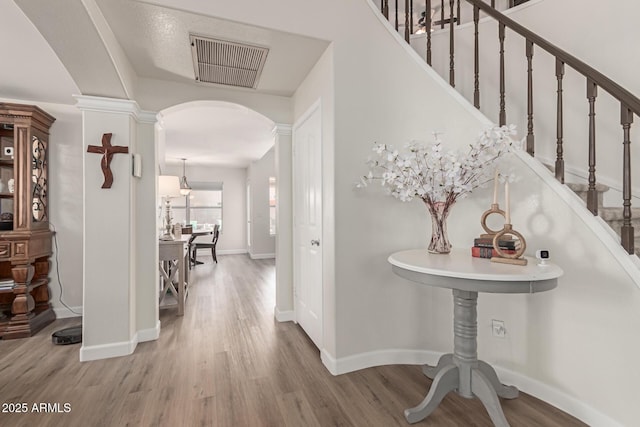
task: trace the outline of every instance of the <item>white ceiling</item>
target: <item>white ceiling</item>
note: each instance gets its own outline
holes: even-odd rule
[[[103,93],[90,93],[98,88],[102,92],[108,88],[105,84],[96,84],[95,80],[118,75],[126,69],[115,63],[122,54],[135,74],[133,81],[152,79],[186,84],[198,87],[213,86],[195,81],[188,33],[264,46],[270,49],[257,89],[225,87],[232,90],[288,97],[292,95],[330,43],[325,41],[158,6],[140,1],[125,0],[88,0],[81,3],[100,7],[83,14],[80,10],[65,14],[65,8],[30,0],[11,0],[0,0],[0,40],[20,40],[20,43],[5,43],[3,47],[3,64],[0,68],[0,97],[47,102],[74,104],[73,94],[109,96]],[[166,133],[166,162],[171,163],[180,158],[188,158],[189,162],[245,167],[265,154],[272,141],[273,122],[244,107],[217,102],[209,104],[198,102],[169,108],[161,113]],[[115,50],[109,38],[103,40],[105,54],[99,53],[95,44],[101,29],[86,34],[87,44],[83,49],[83,32],[88,23],[107,23],[118,46]],[[116,58],[114,63],[96,64],[98,58]],[[106,19],[96,21],[96,15],[88,17],[98,9]],[[125,77],[117,88],[120,92],[127,82]],[[19,7],[38,25],[37,29]],[[73,22],[84,16],[85,22]],[[104,72],[108,68],[117,72]]]
[[[260,93],[285,96],[291,96],[306,76],[328,45],[326,41],[248,25],[240,23],[129,0],[96,0],[108,23],[125,52],[138,76],[149,78],[196,83],[193,67],[189,36],[190,33],[216,38],[266,47],[270,48],[260,80],[256,89]]]
[[[181,163],[180,158],[186,158],[188,164],[217,165],[232,167],[247,167],[251,162],[261,158],[273,145],[272,133],[275,123],[256,112],[240,105],[223,102],[213,102],[203,101],[170,108],[162,112],[162,122],[166,132],[165,160],[168,164]]]

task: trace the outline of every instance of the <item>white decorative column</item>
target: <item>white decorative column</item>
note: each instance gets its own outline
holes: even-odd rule
[[[136,152],[140,157],[140,178],[134,178],[134,204],[133,208],[135,224],[135,250],[136,258],[133,264],[135,269],[136,311],[136,326],[137,342],[143,342],[157,339],[160,333],[158,285],[159,281],[158,258],[158,230],[156,221],[157,213],[157,202],[156,193],[158,156],[155,141],[156,132],[155,127],[156,114],[151,112],[140,112],[137,116],[137,135]]]
[[[149,230],[145,229],[142,216],[149,215],[147,222],[155,224],[155,152],[153,137],[153,125],[155,114],[140,111],[135,101],[77,95],[77,106],[83,113],[83,200],[84,212],[83,235],[83,342],[80,352],[80,360],[85,361],[127,355],[133,352],[138,341],[139,323],[146,328],[141,334],[143,339],[155,339],[159,330],[157,313],[150,304],[157,304],[154,294],[157,274],[157,247],[155,225]],[[103,178],[101,167],[102,155],[87,152],[87,145],[99,145],[104,133],[112,133],[111,145],[129,147],[129,154],[114,154],[110,166],[113,176],[112,188],[102,188]],[[143,160],[141,179],[133,176],[133,154],[140,154]]]
[[[273,131],[275,143],[276,182],[277,189],[276,216],[276,299],[275,316],[278,321],[294,321],[293,292],[293,252],[292,230],[293,226],[292,209],[292,126],[285,124],[276,124]]]

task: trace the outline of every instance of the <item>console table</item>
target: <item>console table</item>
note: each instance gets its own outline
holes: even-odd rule
[[[450,254],[431,254],[425,249],[403,251],[392,254],[388,259],[394,273],[411,281],[431,286],[452,289],[454,302],[454,353],[441,356],[436,367],[424,365],[423,373],[433,381],[428,394],[418,406],[405,410],[405,417],[409,423],[419,422],[431,414],[450,390],[466,398],[477,397],[482,402],[495,426],[501,427],[509,425],[501,408],[498,396],[509,399],[517,398],[518,388],[501,384],[495,371],[489,364],[477,359],[477,298],[479,292],[498,293],[532,293],[550,290],[557,286],[557,279],[564,273],[559,266],[549,263],[544,266],[538,265],[537,260],[529,258],[527,266],[493,263],[486,259],[471,257],[468,249],[453,248]]]
[[[159,240],[159,259],[160,285],[159,304],[161,304],[166,296],[168,291],[177,299],[178,315],[181,316],[184,314],[184,303],[187,295],[188,275],[189,252],[187,248],[189,236],[185,236],[171,241]]]

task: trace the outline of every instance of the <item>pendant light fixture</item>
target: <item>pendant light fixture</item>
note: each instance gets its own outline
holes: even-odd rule
[[[182,157],[183,165],[183,175],[180,179],[180,194],[184,195],[184,196],[188,195],[191,191],[192,189],[189,185],[187,181],[186,174],[186,159]]]

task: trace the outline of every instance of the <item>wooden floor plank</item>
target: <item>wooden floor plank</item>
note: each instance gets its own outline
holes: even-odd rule
[[[404,409],[418,404],[426,394],[431,383],[417,366],[384,366],[333,377],[321,363],[319,351],[299,326],[291,322],[279,323],[274,320],[275,290],[275,268],[273,260],[250,260],[246,255],[224,255],[216,265],[210,257],[191,271],[191,285],[183,317],[177,317],[175,307],[161,310],[161,335],[157,341],[140,343],[132,356],[82,363],[78,359],[79,345],[56,346],[51,343],[51,332],[80,323],[77,319],[59,319],[32,338],[0,342],[0,403],[42,403],[71,404],[71,413],[52,413],[0,414],[0,426],[100,427],[145,426],[259,427],[360,426],[373,427],[408,426],[402,414]],[[558,427],[585,426],[580,421],[522,392],[518,399],[502,401],[505,414],[512,426]],[[490,419],[479,401],[466,399],[450,393],[429,418],[415,425],[445,427],[492,426]]]

